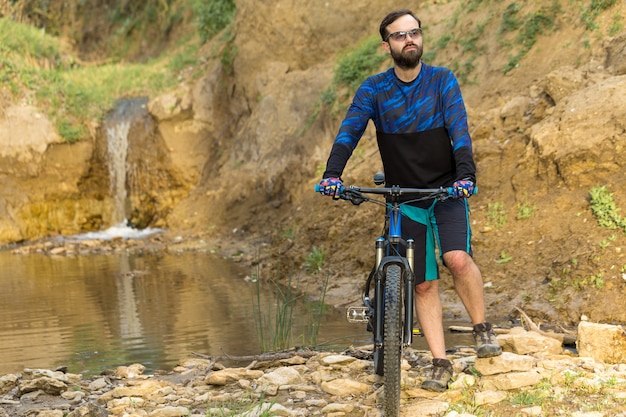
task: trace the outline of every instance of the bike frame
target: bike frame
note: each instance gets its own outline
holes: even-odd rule
[[[423,189],[405,188],[397,186],[377,188],[363,188],[352,186],[339,188],[339,197],[358,205],[366,201],[375,203],[386,207],[385,227],[382,235],[376,239],[375,250],[375,265],[367,279],[363,294],[363,307],[349,307],[347,313],[348,322],[366,322],[372,326],[374,345],[373,355],[375,372],[385,377],[385,394],[384,402],[385,414],[394,417],[399,417],[401,373],[400,369],[402,349],[412,344],[414,311],[414,278],[415,244],[413,239],[403,239],[401,232],[402,215],[401,206],[406,203],[434,199],[442,200],[454,196],[454,188]],[[365,194],[373,194],[385,196],[385,201],[370,198]],[[374,307],[369,294],[370,287],[374,288]]]
[[[373,280],[374,295],[384,294],[386,270],[389,265],[394,264],[400,266],[402,273],[403,303],[404,309],[402,332],[402,342],[405,347],[411,344],[413,335],[412,329],[414,321],[414,290],[414,239],[403,240],[401,234],[402,215],[400,207],[408,202],[432,199],[444,200],[452,197],[454,192],[451,187],[443,187],[431,189],[409,188],[404,188],[397,186],[377,188],[364,188],[350,185],[342,190],[341,198],[351,201],[354,205],[359,205],[364,202],[372,202],[386,207],[386,224],[384,234],[376,239],[375,251],[376,255],[374,268],[367,279],[363,295],[364,312],[357,307],[348,310],[348,320],[352,322],[363,322],[374,318],[374,343],[375,349],[381,349],[384,336],[382,326],[382,322],[384,318],[384,297],[375,297],[375,303],[373,307],[369,292]],[[383,202],[366,196],[366,194],[384,195],[388,201]],[[403,248],[406,255],[401,256]],[[376,310],[383,314],[375,314]]]
[[[405,241],[401,238],[401,228],[402,216],[400,210],[400,205],[399,201],[393,201],[386,215],[388,225],[385,235],[376,239],[376,271],[374,277],[375,294],[384,294],[386,269],[391,263],[399,266],[401,270],[403,293],[404,314],[403,323],[403,346],[409,346],[412,342],[413,312],[414,294],[413,290],[414,282],[413,270],[414,266],[414,242],[412,238]],[[383,344],[383,323],[384,313],[375,315],[376,323],[374,335],[374,349],[380,349]],[[375,309],[379,312],[384,312],[384,297],[380,296],[375,299]],[[367,284],[364,297],[369,298],[369,286]],[[399,255],[404,247],[405,256]]]

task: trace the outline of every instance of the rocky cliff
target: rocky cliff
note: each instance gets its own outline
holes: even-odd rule
[[[595,25],[584,25],[582,18],[590,9],[561,9],[552,14],[552,25],[534,33],[503,30],[512,10],[528,20],[553,13],[540,4],[530,3],[515,9],[513,2],[491,2],[467,5],[463,2],[424,1],[412,8],[423,19],[425,51],[436,50],[431,63],[454,68],[462,81],[478,167],[480,194],[472,198],[476,256],[488,284],[487,301],[492,313],[504,318],[517,303],[535,317],[575,324],[583,313],[595,321],[626,322],[626,312],[619,301],[626,292],[625,232],[600,228],[589,207],[589,189],[597,185],[618,192],[626,154],[625,139],[626,34],[618,24],[626,15],[625,5],[620,2],[592,16]],[[125,209],[129,222],[139,227],[155,226],[167,228],[173,236],[200,236],[219,240],[226,255],[245,252],[253,263],[277,254],[301,267],[304,257],[316,246],[326,254],[325,269],[331,278],[328,299],[337,304],[357,299],[362,278],[370,268],[370,243],[381,228],[375,209],[324,200],[313,193],[342,114],[320,106],[320,95],[331,83],[337,58],[377,32],[379,20],[397,4],[388,1],[274,2],[268,4],[241,0],[233,27],[234,39],[222,47],[232,49],[232,63],[206,58],[201,80],[183,82],[177,90],[151,99],[130,126],[128,196]],[[3,185],[0,200],[0,243],[10,243],[107,227],[114,222],[111,180],[102,151],[108,133],[105,123],[94,124],[92,137],[74,144],[61,143],[52,126],[38,108],[4,101],[0,124],[0,176]],[[366,184],[381,165],[369,130],[346,168],[345,182]],[[447,280],[444,296],[451,316],[462,314]],[[302,269],[302,285],[315,285],[321,278]],[[613,195],[618,208],[626,206],[624,196]]]

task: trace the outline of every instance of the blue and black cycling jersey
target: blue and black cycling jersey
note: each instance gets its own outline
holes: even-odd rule
[[[396,185],[406,187],[428,188],[452,185],[457,179],[470,179],[474,182],[476,171],[468,128],[466,111],[457,79],[449,69],[422,64],[421,71],[414,81],[406,83],[398,79],[393,68],[369,78],[359,87],[338,132],[328,160],[324,177],[340,177],[348,160],[363,134],[370,119],[374,123],[387,186]]]

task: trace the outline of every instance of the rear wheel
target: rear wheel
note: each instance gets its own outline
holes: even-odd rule
[[[384,334],[383,339],[384,353],[383,358],[384,378],[384,403],[383,405],[385,417],[399,417],[400,399],[401,367],[401,351],[402,345],[401,341],[402,311],[401,268],[397,265],[389,265],[386,270],[386,275],[384,309]]]

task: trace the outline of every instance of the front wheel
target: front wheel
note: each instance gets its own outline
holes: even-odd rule
[[[401,367],[402,308],[403,302],[402,303],[401,268],[397,265],[388,265],[386,269],[385,285],[384,316],[384,334],[383,339],[384,353],[383,357],[384,379],[384,412],[385,417],[399,417],[400,401]]]

